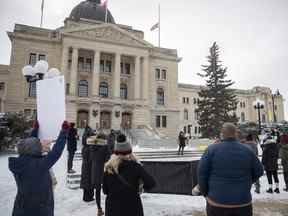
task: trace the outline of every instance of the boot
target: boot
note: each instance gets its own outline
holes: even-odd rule
[[[272,194],[273,192],[272,188],[270,188],[265,192],[270,193]]]
[[[260,194],[260,188],[255,188],[255,193]]]
[[[279,188],[276,188],[274,191],[274,192],[279,194],[280,193]]]
[[[102,209],[98,209],[97,214],[97,216],[103,216],[104,215],[104,211],[103,213]]]

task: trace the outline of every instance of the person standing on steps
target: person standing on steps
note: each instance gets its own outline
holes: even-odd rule
[[[75,173],[75,171],[73,169],[73,161],[76,150],[77,152],[77,147],[78,133],[76,128],[75,127],[75,123],[70,123],[70,128],[68,134],[67,148],[68,152],[68,157],[67,172],[71,174]]]
[[[186,138],[183,131],[182,130],[179,134],[178,139],[178,144],[179,146],[178,151],[178,155],[184,155],[184,149],[186,145]]]

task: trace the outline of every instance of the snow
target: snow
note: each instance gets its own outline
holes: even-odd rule
[[[94,202],[86,204],[82,200],[82,190],[72,190],[67,188],[66,181],[66,168],[67,154],[65,151],[61,158],[54,167],[54,171],[58,181],[55,191],[55,216],[78,216],[89,215],[93,216],[96,215],[96,205]],[[205,201],[203,197],[197,197],[177,195],[151,194],[143,194],[142,197],[145,215],[148,216],[193,216],[193,211],[204,211],[205,207]],[[9,155],[0,155],[0,200],[0,212],[1,216],[10,216],[12,212],[14,199],[16,194],[16,185],[13,177],[11,173],[8,169],[8,159]],[[261,177],[261,186],[262,194],[253,194],[254,200],[266,200],[271,201],[288,200],[288,193],[282,192],[279,194],[268,194],[263,191],[267,189],[267,182],[266,177]],[[280,189],[284,188],[283,181],[283,176],[280,174]],[[105,196],[103,194],[102,199],[102,206],[104,207]]]

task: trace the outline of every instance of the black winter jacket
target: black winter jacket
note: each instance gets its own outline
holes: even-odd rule
[[[264,167],[265,171],[277,171],[278,169],[278,159],[279,149],[277,144],[275,143],[271,143],[269,144],[264,144],[263,147],[262,159],[262,163]]]
[[[125,185],[119,178],[116,174],[104,173],[103,186],[103,192],[107,195],[106,199],[105,212],[105,216],[144,216],[143,208],[140,196],[137,192],[139,188],[139,184],[140,180],[143,181],[143,186],[144,190],[148,190],[152,189],[155,185],[155,181],[145,170],[141,165],[133,161],[123,161],[119,168],[119,174],[128,182],[129,186]]]
[[[67,150],[70,152],[75,152],[77,149],[77,129],[75,128],[70,128],[68,133],[67,146]]]
[[[56,143],[48,154],[47,156],[37,156],[21,155],[16,158],[13,157],[9,158],[9,170],[13,173],[17,186],[17,194],[15,199],[13,211],[12,216],[54,216],[54,200],[52,188],[52,183],[51,176],[49,170],[57,161],[60,157],[63,151],[65,144],[67,135],[67,131],[62,131],[58,137]]]

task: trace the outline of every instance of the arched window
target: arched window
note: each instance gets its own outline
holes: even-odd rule
[[[246,121],[245,117],[245,113],[243,111],[241,114],[241,122],[245,122]]]
[[[88,81],[84,80],[80,80],[78,86],[78,96],[81,97],[88,97]]]
[[[36,82],[32,82],[30,83],[29,84],[29,97],[36,97]]]
[[[128,97],[128,88],[126,84],[121,84],[120,87],[120,97],[123,99],[127,99]]]
[[[188,111],[186,108],[184,111],[184,120],[189,120],[189,116]]]
[[[165,99],[164,90],[162,88],[158,88],[157,91],[157,104],[160,105],[164,105],[165,101]]]
[[[108,96],[108,83],[106,82],[101,82],[99,88],[99,96],[102,97],[107,98]]]

